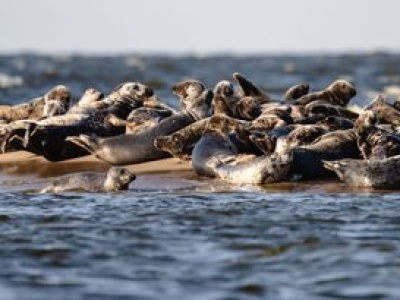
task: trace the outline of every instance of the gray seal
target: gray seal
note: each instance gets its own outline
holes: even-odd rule
[[[119,118],[114,115],[110,115],[108,118],[108,122],[115,126],[125,127],[125,134],[137,134],[143,131],[148,130],[156,126],[164,119],[171,116],[171,111],[162,109],[151,109],[142,107],[135,110],[130,114],[126,120]]]
[[[107,138],[103,138],[94,136],[82,135],[78,137],[69,137],[67,140],[72,142],[85,149],[100,159],[114,165],[132,164],[155,160],[169,157],[168,153],[160,150],[154,146],[154,140],[158,137],[168,135],[197,121],[208,116],[213,95],[213,92],[205,90],[198,98],[186,103],[186,109],[181,112],[163,120],[156,126],[148,130],[143,131],[138,134],[130,135],[123,135]]]
[[[333,105],[346,106],[349,102],[356,94],[356,90],[353,85],[349,82],[345,80],[336,80],[331,84],[327,87],[321,91],[308,94],[303,96],[297,100],[294,101],[295,104],[302,105],[306,105],[314,101],[323,101]]]
[[[173,85],[172,90],[174,94],[178,97],[180,102],[180,106],[182,110],[186,109],[188,103],[190,103],[195,99],[199,98],[206,89],[206,88],[205,84],[198,80],[194,79],[189,79],[177,83]]]
[[[43,189],[42,191],[47,193],[51,192],[56,193],[69,190],[78,190],[92,192],[114,192],[122,190],[126,190],[129,188],[129,184],[136,179],[136,175],[128,169],[120,167],[113,167],[108,170],[106,174],[103,173],[87,172],[80,173],[63,176],[53,181],[52,185]]]
[[[8,123],[19,120],[36,120],[51,116],[65,113],[68,110],[70,102],[70,92],[68,88],[62,85],[58,85],[49,90],[43,97],[36,98],[28,102],[12,106],[6,105],[0,105],[0,119],[1,119]],[[57,109],[54,108],[57,106]]]
[[[213,109],[213,113],[216,114],[224,115],[244,120],[253,120],[261,114],[261,104],[260,100],[256,97],[252,96],[240,96],[235,93],[234,89],[233,84],[228,81],[224,80],[219,82],[218,82],[214,89]]]
[[[348,185],[354,187],[369,187],[379,189],[398,189],[400,182],[400,155],[399,155],[381,160],[370,160],[350,159],[346,159],[334,161],[324,161],[324,167],[331,171],[335,172],[338,177]]]
[[[357,143],[357,136],[355,130],[351,129],[346,130],[339,130],[327,133],[319,137],[311,144],[298,147],[293,150],[293,163],[290,172],[293,174],[299,175],[305,179],[315,179],[332,176],[334,174],[323,167],[323,161],[344,159],[345,158],[360,158],[360,152]]]
[[[207,125],[209,118],[204,118],[193,123],[175,132],[170,135],[157,137],[154,142],[154,145],[159,149],[165,152],[169,153],[174,157],[185,160],[189,159],[195,144],[199,141]]]
[[[195,171],[198,175],[216,178],[233,183],[240,184],[263,184],[270,183],[282,180],[286,175],[292,162],[292,158],[290,154],[278,155],[265,155],[261,156],[247,155],[240,155],[236,145],[230,139],[226,133],[231,130],[228,126],[224,128],[224,118],[213,119],[212,116],[201,138],[196,144],[192,153],[192,165]]]

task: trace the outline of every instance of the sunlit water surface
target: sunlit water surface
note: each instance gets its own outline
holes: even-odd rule
[[[156,187],[150,183],[157,175],[145,176],[132,184],[129,191],[113,194],[68,193],[59,195],[37,193],[25,184],[27,179],[32,186],[42,179],[2,174],[0,200],[0,299],[286,299],[400,299],[400,194],[396,192],[341,191],[341,186],[331,189],[321,189],[316,186],[291,190],[232,186],[221,188],[220,183],[195,177],[183,178],[180,185],[178,173],[170,183]],[[365,55],[254,57],[150,57],[135,55],[107,57],[49,56],[17,55],[0,57],[0,100],[4,103],[17,103],[40,95],[56,84],[66,84],[77,99],[87,87],[95,87],[107,93],[119,82],[137,80],[151,84],[161,98],[173,106],[177,103],[169,88],[173,83],[187,77],[199,78],[211,86],[220,79],[229,79],[233,71],[242,72],[278,98],[289,85],[309,81],[314,89],[322,88],[338,77],[349,79],[356,85],[359,93],[353,102],[362,105],[379,92],[385,92],[394,98],[400,82],[400,56],[378,53]]]

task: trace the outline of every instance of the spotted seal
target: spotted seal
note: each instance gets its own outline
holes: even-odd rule
[[[18,120],[22,120],[26,119],[35,120],[41,119],[41,118],[64,113],[68,110],[70,102],[70,92],[68,88],[62,85],[58,85],[49,90],[43,97],[36,98],[28,102],[12,106],[4,105],[0,105],[0,119],[1,119],[9,123]],[[58,105],[58,109],[54,109],[55,105]],[[47,109],[45,107],[47,103]]]
[[[323,101],[330,104],[342,106],[346,106],[349,102],[356,94],[356,90],[353,85],[349,82],[345,80],[336,80],[327,87],[321,91],[312,93],[305,95],[294,101],[295,104],[300,105],[306,105],[314,101]]]
[[[119,126],[115,126],[108,121],[107,117],[111,114],[121,118],[125,118],[135,109],[142,106],[144,101],[148,98],[153,96],[153,90],[149,87],[138,82],[127,82],[117,86],[107,97],[103,98],[101,93],[93,89],[86,90],[83,96],[76,106],[72,108],[67,114],[29,123],[27,127],[23,138],[22,149],[43,156],[50,161],[59,161],[89,154],[87,150],[65,139],[69,136],[77,136],[80,134],[95,134],[101,136],[112,136],[124,133],[125,129]]]
[[[318,100],[320,101],[314,101],[308,104],[304,107],[304,114],[308,117],[316,116],[319,115],[323,115],[324,117],[333,116],[344,117],[351,120],[354,120],[358,118],[359,114],[352,111],[343,107],[338,105],[334,105],[327,103],[322,100]]]
[[[357,135],[357,143],[362,155],[364,159],[382,159],[400,154],[400,135],[398,134],[392,133],[384,129],[371,124],[358,124],[355,128]]]
[[[154,145],[159,149],[165,152],[170,153],[174,157],[185,160],[189,158],[191,154],[195,144],[199,141],[207,125],[209,118],[204,118],[193,123],[169,135],[157,137],[154,141]]]
[[[213,114],[221,114],[231,116],[233,115],[235,105],[239,101],[239,97],[235,94],[234,87],[232,83],[226,80],[222,80],[215,85],[214,90],[214,97],[212,102],[212,106]]]
[[[180,105],[182,110],[186,109],[188,103],[192,102],[195,99],[199,98],[206,89],[206,88],[205,84],[198,80],[194,79],[189,79],[177,83],[173,85],[172,89],[173,93],[177,96],[180,102]]]
[[[261,156],[247,155],[240,155],[235,143],[232,142],[227,134],[229,127],[225,127],[224,123],[228,119],[212,117],[208,123],[206,128],[200,140],[196,143],[192,153],[192,165],[196,173],[202,176],[217,178],[230,182],[240,184],[262,184],[275,182],[281,180],[286,175],[291,163],[292,158],[290,154],[280,155]]]
[[[136,179],[136,175],[128,169],[120,167],[113,167],[108,170],[106,174],[102,173],[86,172],[63,176],[53,181],[52,185],[43,189],[42,192],[50,193],[48,192],[56,193],[69,190],[81,190],[91,192],[114,192],[122,190],[126,190],[129,188],[129,184]]]
[[[357,136],[355,130],[351,129],[347,130],[339,130],[327,133],[319,137],[315,141],[308,145],[301,146],[293,149],[293,163],[291,167],[290,173],[298,175],[305,179],[312,179],[332,176],[334,174],[323,167],[323,161],[344,159],[345,158],[360,158],[360,152],[357,143]]]
[[[381,160],[346,159],[333,161],[324,161],[324,167],[331,171],[335,172],[339,179],[345,182],[347,185],[357,187],[370,187],[378,189],[398,189],[400,184],[400,155],[399,155]]]
[[[235,93],[233,85],[231,82],[224,80],[217,83],[214,89],[213,110],[214,114],[221,114],[240,119],[245,120],[253,120],[261,114],[261,103],[258,98],[251,96],[246,96],[240,97]]]
[[[109,116],[108,120],[112,125],[125,127],[125,134],[136,134],[143,131],[147,130],[157,125],[164,119],[171,116],[172,112],[170,110],[162,109],[151,109],[143,107],[133,110],[126,120],[119,118],[113,114]]]
[[[328,132],[327,127],[320,125],[294,125],[290,126],[283,127],[283,130],[267,132],[268,133],[262,134],[259,132],[253,133],[250,135],[250,139],[253,144],[265,154],[270,154],[274,152],[282,154],[287,153],[300,146],[309,144],[319,137]]]
[[[100,159],[114,165],[119,165],[137,163],[165,158],[170,154],[160,150],[154,146],[154,140],[158,137],[168,135],[188,125],[209,115],[213,93],[206,89],[198,98],[194,99],[190,102],[185,103],[185,110],[161,121],[158,125],[150,129],[134,135],[123,135],[107,138],[103,138],[94,136],[82,135],[78,137],[70,137],[68,140],[87,150]]]

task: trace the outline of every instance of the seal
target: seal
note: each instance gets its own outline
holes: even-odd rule
[[[52,185],[43,189],[42,192],[47,193],[57,193],[69,190],[78,190],[90,192],[114,192],[128,189],[130,183],[136,179],[136,175],[128,169],[120,167],[111,167],[106,174],[102,173],[86,172],[63,176],[53,181]]]
[[[307,94],[308,94],[310,86],[308,83],[302,83],[293,86],[286,90],[286,91],[283,96],[283,100],[286,101],[296,100],[297,99]]]
[[[272,130],[266,131],[262,131],[252,130],[248,132],[248,136],[249,144],[253,145],[255,149],[257,149],[260,153],[265,155],[272,154],[277,149],[279,142],[285,138],[291,131],[295,130],[299,125],[287,125],[289,126],[278,127]],[[254,152],[257,153],[257,151]]]
[[[353,121],[343,117],[333,116],[329,116],[324,119],[316,123],[316,125],[320,125],[324,126],[330,130],[328,131],[333,131],[341,129],[351,129],[355,126]]]
[[[123,135],[107,138],[103,138],[94,136],[82,135],[78,137],[69,137],[67,140],[72,142],[86,150],[100,159],[114,165],[118,165],[138,163],[170,157],[168,153],[160,150],[154,146],[154,140],[158,137],[168,135],[197,121],[208,116],[210,111],[213,94],[210,90],[206,90],[196,99],[185,103],[186,109],[163,120],[156,126],[150,129],[134,135]]]
[[[314,101],[305,106],[304,111],[305,115],[308,117],[316,116],[318,115],[322,115],[326,117],[331,116],[333,116],[344,117],[348,119],[353,120],[357,119],[359,116],[359,114],[345,108],[337,105],[333,105],[321,100],[322,101]]]
[[[246,156],[240,155],[235,144],[230,139],[226,133],[230,131],[229,126],[227,127],[220,123],[226,121],[220,118],[215,120],[213,116],[208,123],[206,128],[200,140],[196,143],[192,153],[192,165],[195,171],[198,175],[216,178],[233,183],[240,184],[262,184],[275,182],[283,179],[286,175],[289,169],[292,159],[291,155],[265,155],[261,156],[247,155]]]
[[[295,104],[300,105],[306,105],[314,101],[323,101],[333,105],[346,106],[349,102],[356,94],[356,90],[353,85],[349,82],[345,80],[336,80],[323,90],[318,92],[311,93],[303,96],[297,100],[294,101]]]
[[[274,152],[281,154],[290,153],[294,149],[300,146],[310,144],[319,137],[328,132],[327,127],[320,125],[295,125],[291,126],[282,127],[285,129],[278,131],[274,131],[264,134],[253,134],[249,137],[253,144],[265,154],[270,154]]]
[[[24,120],[28,119],[35,120],[50,116],[52,114],[61,114],[66,112],[69,107],[70,99],[70,92],[67,87],[62,85],[58,85],[49,90],[43,97],[36,98],[28,102],[12,106],[4,105],[0,105],[0,119],[1,119],[8,123],[19,120]],[[48,108],[44,111],[45,105],[45,103],[51,102],[53,107],[56,103],[61,108],[57,110],[51,110]]]
[[[159,149],[165,152],[167,152],[174,157],[184,160],[189,159],[195,144],[199,141],[207,125],[209,118],[204,118],[193,123],[177,131],[170,135],[157,137],[154,141],[154,145]]]
[[[252,130],[259,130],[263,131],[285,126],[293,123],[293,119],[290,114],[291,110],[291,106],[275,106],[277,107],[272,107],[264,109],[262,113],[258,117],[251,121],[251,125],[248,127]]]
[[[101,92],[93,88],[89,88],[84,91],[84,92],[80,99],[76,104],[72,106],[68,112],[69,115],[74,114],[85,114],[85,115],[93,113],[108,106],[103,100],[104,100],[104,94]]]
[[[357,144],[359,148],[364,159],[382,159],[400,154],[400,135],[392,133],[384,129],[371,124],[358,124],[355,128],[357,135]]]
[[[132,110],[143,105],[143,102],[149,97],[153,97],[153,90],[143,84],[135,82],[128,82],[119,85],[114,89],[110,95],[104,98],[101,93],[93,89],[86,90],[81,99],[67,114],[33,122],[26,125],[25,132],[23,136],[22,150],[26,150],[35,154],[44,156],[48,161],[59,161],[67,159],[74,158],[89,154],[89,152],[73,143],[66,140],[67,136],[77,136],[80,134],[95,134],[101,136],[111,136],[125,133],[125,128],[111,125],[107,118],[111,113],[120,118],[126,118]],[[14,138],[10,135],[10,141]]]
[[[293,163],[290,170],[290,174],[300,175],[303,179],[316,179],[324,177],[329,177],[335,175],[331,172],[324,168],[323,161],[336,160],[347,158],[360,158],[360,152],[357,143],[357,136],[355,130],[350,129],[348,130],[339,130],[327,133],[319,137],[311,144],[298,147],[293,150]]]
[[[112,125],[125,127],[125,134],[136,134],[154,127],[160,123],[164,119],[171,116],[172,112],[170,110],[160,109],[146,108],[142,107],[132,111],[126,120],[119,118],[114,115],[109,116],[108,120]]]
[[[185,110],[187,106],[187,104],[192,102],[195,99],[199,98],[206,89],[206,88],[205,84],[198,80],[194,79],[187,79],[189,80],[182,81],[177,83],[173,85],[172,90],[175,95],[179,98],[181,110]]]
[[[233,116],[234,108],[239,99],[240,98],[236,96],[234,91],[234,87],[232,83],[226,80],[221,80],[223,81],[218,82],[214,88],[214,96],[213,100],[212,105],[213,114],[221,114],[229,116]]]
[[[390,124],[396,126],[400,126],[400,111],[392,107],[386,106],[381,106],[377,107],[374,107],[372,110],[375,114],[378,122],[384,124]]]
[[[399,155],[381,160],[371,160],[347,159],[332,161],[324,161],[324,167],[331,171],[335,172],[338,177],[348,185],[354,187],[369,187],[377,189],[398,189],[400,182],[400,156]]]

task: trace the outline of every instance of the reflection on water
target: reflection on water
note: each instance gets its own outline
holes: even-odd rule
[[[49,178],[34,177],[27,172],[18,176],[0,174],[0,299],[310,299],[348,298],[353,299],[400,299],[398,280],[400,276],[400,194],[396,192],[378,193],[345,189],[336,183],[283,184],[272,187],[224,186],[218,181],[202,180],[187,173],[145,175],[138,178],[127,192],[108,194],[70,193],[58,195],[35,193]],[[0,86],[0,101],[11,103],[37,96],[55,84],[67,84],[78,97],[89,85],[108,92],[120,81],[136,80],[153,83],[159,96],[172,104],[177,103],[168,87],[185,77],[196,77],[210,84],[229,77],[234,70],[247,75],[277,97],[291,84],[309,80],[314,88],[321,88],[338,77],[351,78],[360,92],[355,102],[363,103],[369,99],[369,95],[383,90],[386,86],[400,85],[400,55],[375,54],[359,56],[353,55],[290,57],[151,57],[129,56],[96,58],[88,57],[41,57],[29,55],[0,57],[0,72],[12,78],[22,78],[22,85]],[[59,170],[55,168],[45,174],[57,175]]]

